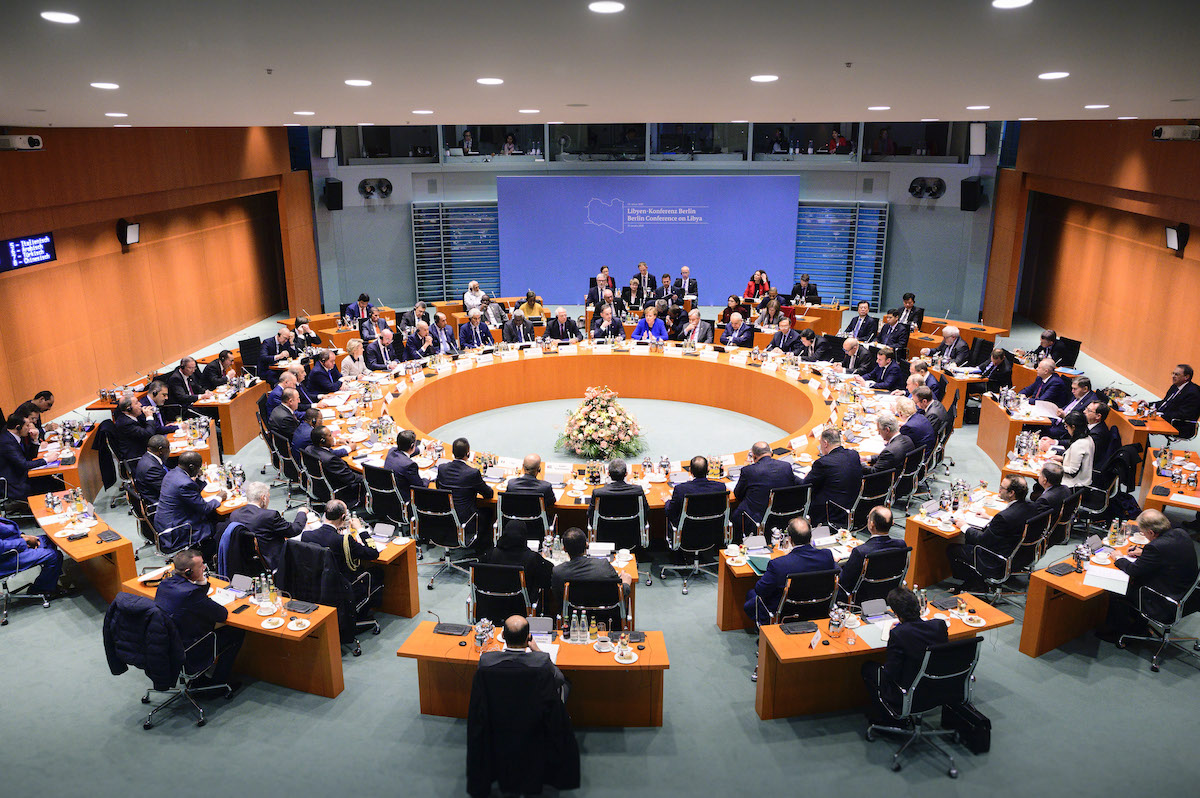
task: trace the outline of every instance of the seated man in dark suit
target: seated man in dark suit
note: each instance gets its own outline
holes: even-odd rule
[[[1066,345],[1058,337],[1055,331],[1048,328],[1041,333],[1039,346],[1031,352],[1021,349],[1015,349],[1014,353],[1020,358],[1030,357],[1034,363],[1039,363],[1044,359],[1048,358],[1054,361],[1056,365],[1061,361],[1066,353]]]
[[[268,429],[282,436],[287,441],[291,441],[296,430],[300,423],[299,412],[300,399],[297,390],[291,387],[282,389],[282,402],[272,410],[267,423]]]
[[[878,320],[869,315],[870,303],[863,299],[857,305],[857,314],[847,325],[843,331],[861,342],[870,342],[878,332]]]
[[[390,330],[395,335],[399,334],[392,326],[389,322],[386,317],[381,316],[377,308],[372,307],[368,317],[359,321],[358,326],[360,337],[364,342],[369,342],[375,340],[385,330]]]
[[[835,521],[840,524],[860,491],[862,476],[862,465],[858,454],[842,446],[841,433],[837,428],[828,427],[821,432],[819,444],[819,457],[815,460],[809,473],[800,483],[813,486],[809,517],[814,526],[829,524],[831,511]]]
[[[168,434],[169,428],[157,425],[153,420],[154,416],[149,408],[141,404],[132,396],[124,396],[117,401],[117,408],[114,414],[114,427],[111,435],[114,452],[121,461],[137,460],[144,454],[151,436]]]
[[[596,515],[597,499],[607,496],[626,495],[638,495],[644,518],[648,518],[649,514],[648,500],[646,499],[645,492],[641,485],[626,482],[628,471],[626,462],[620,458],[615,458],[609,462],[607,469],[611,482],[593,490],[593,499],[588,509],[589,524],[594,524]]]
[[[1110,408],[1106,401],[1098,399],[1089,404],[1084,411],[1084,416],[1088,426],[1088,433],[1094,444],[1093,469],[1098,474],[1104,472],[1110,457],[1120,445],[1119,434],[1107,425]],[[1094,476],[1092,483],[1096,485],[1098,481]]]
[[[975,569],[975,548],[982,547],[1002,558],[1012,553],[1021,542],[1026,523],[1036,512],[1033,503],[1026,500],[1028,487],[1023,477],[1010,474],[1001,480],[998,491],[999,500],[1009,502],[1007,507],[992,518],[983,529],[969,528],[964,531],[965,543],[950,544],[946,551],[953,576],[961,581],[960,585],[950,589],[952,593],[981,591],[986,588],[982,576],[998,577],[1002,572],[1002,565],[996,557],[984,555],[980,562],[981,572]]]
[[[297,351],[292,344],[292,332],[285,328],[281,328],[276,335],[264,341],[261,346],[258,361],[257,371],[259,378],[264,380],[273,385],[277,381],[279,372],[274,371],[271,367],[282,361],[296,357]]]
[[[795,350],[795,354],[802,360],[806,362],[811,362],[823,359],[825,357],[818,343],[817,336],[814,330],[810,328],[806,328],[799,333],[800,342]]]
[[[154,523],[160,534],[160,544],[165,551],[172,551],[184,547],[198,547],[210,560],[217,550],[214,538],[215,510],[227,496],[223,489],[206,501],[202,496],[198,478],[204,464],[199,453],[190,451],[180,454],[176,467],[169,469],[163,478]]]
[[[549,518],[553,519],[555,512],[555,497],[551,483],[539,478],[543,462],[538,454],[529,454],[524,459],[522,465],[522,474],[509,479],[505,492],[518,493],[533,493],[543,496],[544,506]]]
[[[876,390],[883,391],[892,391],[903,387],[905,378],[899,363],[895,362],[895,351],[889,346],[883,346],[878,351],[876,357],[876,366],[862,377],[869,386]]]
[[[924,448],[927,454],[936,442],[936,434],[929,418],[918,412],[915,401],[906,397],[896,400],[895,413],[901,423],[900,432],[908,436],[912,441],[914,448]]]
[[[753,347],[754,333],[752,326],[744,321],[740,313],[733,313],[720,338],[720,343],[728,347]]]
[[[1169,621],[1175,616],[1175,606],[1151,591],[1176,600],[1180,599],[1196,580],[1198,568],[1195,547],[1185,531],[1172,527],[1170,520],[1157,510],[1149,509],[1139,514],[1136,521],[1139,530],[1149,541],[1143,546],[1131,546],[1127,556],[1116,560],[1116,567],[1130,576],[1125,596],[1110,596],[1106,625],[1095,634],[1102,639],[1116,643],[1120,635],[1145,633],[1144,621],[1135,610],[1136,602],[1144,595],[1142,607],[1154,620]]]
[[[851,550],[839,576],[839,600],[850,595],[855,588],[862,573],[865,559],[873,555],[904,549],[906,545],[904,541],[890,537],[890,530],[893,524],[893,512],[886,506],[876,506],[870,510],[867,519],[867,529],[870,536],[868,540]]]
[[[402,498],[407,503],[410,495],[409,488],[414,487],[424,488],[428,487],[428,481],[420,476],[418,467],[413,459],[418,453],[418,443],[416,434],[412,430],[406,429],[400,431],[397,435],[395,448],[389,450],[384,462],[384,467],[396,475],[396,482]]]
[[[708,479],[709,464],[707,458],[697,455],[690,460],[689,469],[693,479],[675,486],[671,498],[666,502],[665,510],[669,524],[673,527],[678,527],[683,509],[684,499],[690,495],[705,493],[725,493],[727,489],[725,483]]]
[[[379,372],[390,372],[407,359],[405,349],[402,343],[394,341],[393,333],[389,330],[385,330],[373,341],[368,344],[364,344],[364,358],[368,369]]]
[[[714,333],[712,324],[701,319],[700,309],[694,308],[687,313],[687,321],[682,327],[677,340],[687,342],[712,344],[714,340]]]
[[[879,344],[891,347],[897,352],[905,352],[907,348],[910,331],[908,326],[898,322],[899,310],[891,309],[886,312],[883,325],[879,329],[877,340]]]
[[[902,306],[899,310],[898,323],[906,325],[913,331],[918,331],[923,323],[924,315],[924,308],[915,306],[915,295],[910,292],[902,295]]]
[[[1083,413],[1088,405],[1098,400],[1099,396],[1092,389],[1091,380],[1085,376],[1078,376],[1073,379],[1071,385],[1072,398],[1061,408],[1057,412],[1057,419],[1047,428],[1042,432],[1043,436],[1063,440],[1070,437],[1061,421],[1069,412],[1078,412]]]
[[[568,685],[561,671],[552,663],[548,654],[539,650],[530,633],[528,620],[519,614],[506,619],[503,629],[504,650],[500,651],[487,651],[480,656],[479,670],[500,667],[508,663],[519,663],[523,666],[545,671],[549,675],[548,686],[552,685],[553,689],[543,696],[544,700],[562,700],[562,690]]]
[[[789,521],[787,532],[793,547],[787,554],[770,559],[766,569],[753,588],[748,592],[744,608],[745,613],[760,624],[770,623],[770,615],[778,610],[789,575],[793,574],[838,569],[832,553],[827,549],[818,549],[811,545],[812,529],[808,521],[800,516]]]
[[[878,433],[885,443],[884,449],[878,455],[870,457],[862,456],[865,474],[871,474],[895,468],[898,475],[908,454],[915,448],[911,439],[900,431],[899,422],[893,414],[881,410],[876,417],[876,425]]]
[[[154,603],[172,618],[185,650],[210,633],[215,634],[216,642],[215,648],[207,644],[196,645],[187,652],[186,665],[189,672],[212,669],[210,674],[200,678],[198,686],[228,684],[231,690],[236,690],[242,685],[230,678],[238,652],[244,640],[245,632],[223,624],[228,618],[228,610],[208,596],[209,587],[206,564],[201,552],[193,548],[188,548],[176,553],[172,558],[174,571],[157,586]]]
[[[682,294],[677,286],[672,285],[670,274],[662,274],[660,284],[653,293],[653,300],[659,300],[666,301],[670,305],[678,304],[682,302]]]
[[[402,331],[414,329],[419,321],[424,321],[428,327],[431,321],[424,301],[418,301],[412,310],[402,314],[398,320],[398,326]]]
[[[943,328],[943,341],[933,350],[926,348],[921,349],[921,355],[931,355],[936,361],[940,360],[960,366],[965,365],[970,355],[970,348],[960,336],[960,331],[956,326],[948,325]]]
[[[365,483],[362,474],[353,470],[343,459],[344,454],[339,454],[333,449],[334,439],[332,430],[327,427],[316,427],[312,434],[312,442],[308,450],[321,461],[324,473],[337,498],[353,508],[362,506],[365,492]]]
[[[451,355],[457,354],[459,350],[454,327],[448,323],[446,315],[439,311],[434,317],[434,325],[430,331],[434,341],[436,354]]]
[[[625,335],[623,325],[618,321],[614,319],[614,313],[611,305],[602,305],[599,315],[593,315],[592,321],[591,336],[596,339],[614,338],[618,340],[624,339]]]
[[[233,366],[234,359],[231,351],[227,349],[222,349],[217,358],[211,361],[203,368],[199,380],[201,386],[204,390],[211,391],[228,383],[229,379],[227,375]]]
[[[281,545],[284,540],[297,537],[303,532],[307,517],[306,509],[302,509],[297,512],[292,522],[286,521],[279,511],[269,509],[270,489],[266,483],[255,481],[246,483],[245,488],[246,504],[233,511],[229,517],[230,523],[241,523],[246,531],[258,538],[260,545],[267,544]]]
[[[1052,517],[1056,519],[1065,501],[1070,497],[1071,489],[1062,485],[1063,475],[1063,468],[1061,464],[1054,462],[1046,462],[1039,471],[1037,481],[1040,494],[1033,502],[1034,514],[1040,513],[1044,511],[1051,511]]]
[[[168,397],[169,403],[179,405],[183,407],[189,407],[198,400],[212,398],[212,392],[204,389],[196,375],[197,367],[195,359],[191,357],[184,357],[180,362],[178,367],[167,377]]]
[[[299,422],[291,438],[291,450],[299,463],[299,450],[308,448],[311,444],[311,436],[314,428],[321,426],[322,418],[319,408],[311,407],[299,414]]]
[[[0,516],[0,556],[0,578],[6,578],[18,572],[40,566],[40,573],[29,586],[28,593],[54,596],[58,595],[58,581],[62,571],[63,555],[47,535],[22,534],[17,524]],[[14,562],[10,552],[16,552],[16,561]]]
[[[409,335],[405,343],[405,350],[406,360],[413,361],[430,357],[438,351],[437,345],[432,335],[427,322],[423,321],[418,321],[415,328]]]
[[[735,537],[740,538],[757,534],[757,528],[767,508],[772,488],[796,486],[797,481],[790,464],[774,459],[770,445],[764,441],[758,441],[751,447],[748,454],[751,462],[742,467],[733,493],[738,505],[731,519]]]
[[[310,327],[310,319],[306,316],[300,316],[295,318],[295,326],[293,332],[293,339],[294,345],[298,350],[310,347],[317,347],[321,345],[321,336]]]
[[[1186,437],[1195,433],[1197,421],[1200,417],[1200,388],[1193,382],[1194,370],[1189,364],[1178,364],[1172,372],[1172,382],[1163,399],[1151,404],[1161,416],[1175,427],[1182,436]]]
[[[1055,365],[1053,360],[1048,358],[1042,360],[1038,365],[1036,371],[1037,376],[1033,382],[1017,393],[1029,398],[1030,402],[1041,401],[1048,401],[1061,408],[1067,404],[1070,398],[1070,392],[1065,381],[1062,377],[1055,373]]]
[[[379,553],[372,542],[368,528],[355,529],[346,502],[335,499],[325,503],[321,526],[314,529],[304,529],[301,534],[301,541],[328,549],[342,574],[352,584],[356,604],[367,597],[370,586],[367,581],[378,583],[375,578],[382,575],[372,569],[372,580],[356,581],[363,571],[368,569],[366,564],[378,561]],[[368,604],[359,614],[358,620],[370,617],[371,608]]]
[[[459,345],[463,350],[493,347],[495,343],[487,324],[481,320],[481,314],[477,308],[468,312],[468,321],[460,326],[458,334]]]
[[[526,343],[531,342],[535,339],[536,335],[532,325],[525,317],[520,308],[515,308],[512,317],[502,328],[502,340],[507,343]]]
[[[553,564],[538,552],[530,549],[527,542],[530,537],[526,522],[519,520],[510,520],[505,525],[496,545],[482,558],[485,563],[501,565],[520,566],[524,572],[526,589],[530,600],[540,608],[545,608],[550,593]]]
[[[156,505],[159,500],[161,485],[166,473],[166,466],[170,453],[170,446],[166,437],[160,434],[151,437],[148,442],[147,450],[138,461],[134,470],[134,486],[138,494],[147,505]]]
[[[452,492],[453,503],[459,522],[466,526],[468,539],[473,530],[476,534],[476,545],[481,546],[493,518],[491,508],[477,507],[476,501],[477,497],[487,500],[493,498],[493,489],[484,482],[481,472],[466,461],[470,451],[469,440],[460,437],[454,440],[451,449],[454,460],[438,465],[436,480],[437,488]],[[473,515],[476,519],[473,527],[468,522]]]
[[[150,412],[151,423],[166,430],[163,435],[176,431],[178,426],[167,424],[162,413],[161,408],[167,403],[168,391],[165,382],[154,380],[147,387],[146,393],[140,401],[144,408],[148,408]]]
[[[337,367],[335,355],[329,350],[321,350],[315,357],[311,373],[308,378],[308,392],[314,399],[319,400],[328,394],[336,392],[342,389],[342,375]]]
[[[988,381],[984,383],[974,383],[967,386],[967,395],[988,391],[995,392],[1012,385],[1012,369],[1004,349],[994,349],[988,363],[983,366],[980,374]]]
[[[564,307],[558,307],[555,311],[554,317],[547,323],[546,336],[552,340],[567,343],[579,341],[583,338],[575,321],[570,318]]]
[[[19,408],[6,418],[4,431],[0,433],[0,477],[6,481],[7,489],[7,496],[10,500],[23,501],[30,495],[29,471],[47,465],[46,459],[38,458],[31,459],[23,441],[35,431],[34,411]]]
[[[767,351],[778,350],[785,354],[795,354],[800,347],[800,335],[791,329],[791,321],[786,315],[780,319],[778,326],[779,331],[774,334],[770,343],[766,349]]]
[[[674,293],[680,297],[679,301],[690,298],[694,305],[698,305],[698,280],[690,277],[690,269],[687,265],[680,268],[680,277],[676,279],[673,289]]]
[[[869,661],[863,663],[861,671],[870,701],[866,711],[868,722],[884,724],[892,721],[886,706],[898,711],[903,701],[901,691],[911,685],[924,659],[926,649],[933,645],[948,642],[948,626],[938,619],[922,620],[920,604],[914,592],[902,586],[892,589],[886,599],[887,605],[895,614],[899,622],[890,629],[885,662]]]
[[[569,528],[563,536],[563,549],[570,559],[555,566],[552,572],[552,589],[558,604],[561,605],[565,584],[572,580],[605,581],[622,582],[622,592],[628,597],[632,580],[631,574],[623,571],[618,573],[607,559],[591,557],[587,555],[587,535],[579,528]]]
[[[935,399],[932,391],[925,384],[916,388],[912,397],[918,411],[928,419],[933,430],[936,441],[943,433],[951,422],[948,411],[943,403]]]
[[[871,371],[876,365],[875,359],[870,356],[869,350],[856,339],[852,337],[844,340],[842,347],[842,354],[838,365],[845,374],[862,376]]]
[[[815,283],[810,282],[808,274],[802,274],[799,281],[793,285],[790,296],[794,305],[812,304],[819,301],[819,292]]]
[[[910,377],[914,374],[920,377],[921,381],[933,392],[935,399],[941,402],[944,398],[944,386],[931,372],[927,363],[923,361],[916,361],[911,364],[911,370]]]

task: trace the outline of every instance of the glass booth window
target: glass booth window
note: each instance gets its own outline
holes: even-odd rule
[[[727,156],[721,160],[744,160],[749,128],[748,123],[662,123],[651,126],[651,146],[652,160],[710,160],[712,156]]]
[[[792,154],[809,154],[809,149],[813,155],[834,155],[849,156],[853,154],[857,144],[853,139],[857,130],[857,124],[853,122],[799,123],[754,122],[754,153],[756,159],[762,156],[780,156]]]
[[[951,126],[958,123],[942,122],[900,122],[886,123],[870,122],[865,124],[861,149],[864,160],[878,160],[891,157],[916,157],[957,155],[952,151]]]
[[[385,159],[395,162],[406,162],[425,163],[437,161],[437,126],[343,126],[338,129],[344,163],[354,163],[365,160],[379,161]]]
[[[488,156],[503,155],[529,155],[542,147],[543,125],[527,124],[525,125],[443,125],[442,130],[444,139],[443,146],[443,155],[448,151],[452,157],[472,155]]]
[[[645,147],[646,125],[639,123],[624,124],[563,124],[550,126],[550,141],[547,150],[554,161],[645,161]]]

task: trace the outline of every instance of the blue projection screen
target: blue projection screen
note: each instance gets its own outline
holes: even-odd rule
[[[723,306],[728,294],[741,294],[754,269],[763,267],[784,292],[790,289],[795,252],[799,176],[501,176],[497,178],[502,296],[520,296],[532,287],[550,304],[582,304],[590,279],[606,264],[618,288],[626,286],[644,260],[657,281],[665,271],[677,279],[681,265],[690,267],[691,276],[698,280],[701,304]]]

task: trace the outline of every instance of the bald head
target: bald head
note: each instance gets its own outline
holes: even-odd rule
[[[532,477],[536,477],[540,471],[541,467],[541,460],[539,454],[529,454],[523,459],[522,467],[525,474]]]

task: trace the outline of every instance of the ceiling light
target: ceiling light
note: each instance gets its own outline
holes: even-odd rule
[[[937,118],[923,118],[919,121],[924,122],[934,122],[941,121]]]
[[[748,124],[749,120],[744,120],[738,119],[740,120],[731,120],[731,122],[729,123],[736,124]]]
[[[127,128],[132,126],[129,124],[114,124],[113,126],[117,128]]]
[[[299,123],[284,123],[284,126],[303,126]]]
[[[971,106],[967,106],[966,110],[976,111],[989,110],[991,105],[973,105]]]
[[[1098,110],[1107,109],[1111,106],[1107,104],[1089,104],[1084,106],[1085,109],[1090,110]]]
[[[422,109],[417,109],[412,111],[413,114],[420,115],[430,115],[434,113],[434,110]]]
[[[625,7],[623,3],[610,0],[601,0],[589,3],[588,7],[593,13],[607,14],[618,13],[624,10]]]
[[[992,0],[992,5],[996,8],[1005,10],[1018,8],[1026,6],[1032,3],[1033,0]]]
[[[372,126],[376,123],[370,122],[360,122],[356,124],[359,126]]]
[[[1037,117],[1022,117],[1017,120],[1020,121],[1037,121]]]
[[[344,81],[346,85],[354,87],[368,87],[372,85],[372,81],[363,79],[349,79]]]
[[[540,109],[519,109],[519,113],[524,114],[535,114],[540,113]]]
[[[54,11],[41,12],[40,17],[48,21],[63,24],[74,24],[80,21],[79,17],[70,13]]]
[[[1071,73],[1064,71],[1052,71],[1038,74],[1038,78],[1044,80],[1056,80],[1068,77]]]
[[[775,82],[780,78],[776,75],[766,74],[758,75],[751,76],[750,80],[754,82],[764,83]]]
[[[293,115],[306,116],[311,116],[315,115],[315,112],[311,111],[295,111]]]
[[[484,77],[482,78],[478,78],[476,82],[482,85],[486,85],[490,86],[503,84],[503,79],[494,77]]]
[[[1135,116],[1134,116],[1120,116],[1116,118],[1119,120],[1135,120],[1139,118]]]
[[[89,85],[96,89],[113,90],[119,89],[119,85],[115,83],[103,82],[94,82]]]
[[[871,111],[887,111],[891,110],[891,106],[871,106],[866,110]]]
[[[115,118],[124,118],[128,116],[128,113],[118,112],[106,112],[105,115],[106,117]]]

